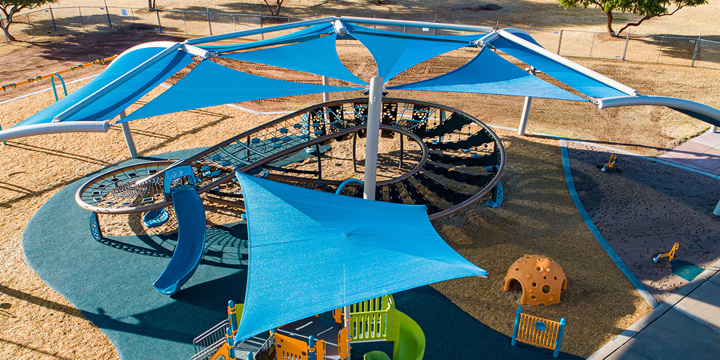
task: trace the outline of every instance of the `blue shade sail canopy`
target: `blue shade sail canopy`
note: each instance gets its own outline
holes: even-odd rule
[[[293,82],[273,79],[241,72],[220,65],[209,60],[205,60],[200,63],[177,83],[144,106],[125,117],[119,122],[125,122],[149,117],[218,105],[271,98],[319,93],[358,90],[363,88],[357,87],[329,86]]]
[[[353,24],[350,28],[350,35],[362,43],[371,53],[378,67],[378,74],[386,82],[395,76],[412,67],[425,61],[448,52],[470,45],[474,41],[482,38],[485,34],[439,36],[404,34],[373,29]]]
[[[630,94],[619,90],[584,74],[552,59],[504,38],[498,37],[491,42],[492,46],[521,61],[541,71],[565,84],[590,97],[600,98],[609,97],[626,96]]]
[[[192,55],[182,50],[178,50],[160,60],[117,87],[68,118],[64,122],[75,121],[99,121],[110,120],[151,90],[192,62]],[[171,42],[152,42],[131,48],[123,53],[110,64],[107,69],[84,86],[25,120],[15,125],[14,127],[36,124],[51,123],[54,117],[63,112],[78,102],[84,99],[157,54],[175,44]]]
[[[350,72],[339,59],[336,48],[336,42],[337,34],[328,35],[298,43],[265,49],[221,55],[222,57],[280,67],[329,77],[359,84],[367,85],[367,83]]]
[[[331,33],[334,29],[332,24],[318,24],[288,34],[262,40],[238,44],[222,45],[199,45],[199,47],[205,50],[220,53],[230,52],[234,51],[250,49],[259,47],[299,42],[310,39],[316,38],[322,35]],[[203,39],[195,39],[199,41]]]
[[[235,340],[236,344],[253,335],[307,317],[378,296],[389,294],[432,283],[467,276],[487,276],[487,272],[466,260],[449,246],[436,232],[428,219],[425,206],[407,205],[366,200],[296,187],[236,173],[246,203],[249,243],[249,260],[247,286],[243,312]]]
[[[580,97],[544,81],[526,72],[504,59],[487,48],[483,48],[475,58],[458,69],[431,79],[412,83],[388,87],[388,89],[399,90],[414,90],[437,91],[459,92],[532,97],[578,101],[588,101]]]

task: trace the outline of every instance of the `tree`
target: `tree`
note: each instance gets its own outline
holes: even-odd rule
[[[672,15],[684,7],[691,7],[704,4],[707,4],[708,0],[557,0],[565,9],[581,5],[586,8],[591,5],[595,6],[605,13],[607,17],[607,30],[610,35],[617,36],[630,26],[638,26],[643,22],[652,18]],[[626,23],[616,34],[612,27],[613,19],[613,11],[628,12],[643,16],[640,20],[634,23]],[[669,11],[668,7],[674,7],[673,11]]]
[[[9,27],[14,22],[13,17],[19,12],[24,9],[32,9],[50,3],[55,3],[59,0],[0,0],[0,10],[3,16],[0,20],[0,24],[5,34],[6,38],[10,41],[16,41],[16,38],[9,33]]]
[[[264,1],[268,8],[271,13],[271,16],[278,16],[284,0],[275,0],[273,5],[272,3],[272,5],[267,1],[269,0],[264,0]]]

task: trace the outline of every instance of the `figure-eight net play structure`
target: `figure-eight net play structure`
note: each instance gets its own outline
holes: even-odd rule
[[[174,295],[192,277],[204,253],[206,222],[203,202],[214,202],[237,208],[248,221],[248,281],[243,303],[229,302],[228,318],[195,340],[196,359],[270,358],[285,359],[348,359],[354,342],[393,341],[393,360],[422,359],[426,340],[422,330],[412,319],[395,308],[393,293],[436,282],[467,276],[487,276],[486,272],[457,254],[434,230],[430,221],[452,214],[486,197],[487,207],[501,206],[503,195],[501,179],[507,162],[502,142],[490,128],[471,115],[445,105],[384,96],[385,90],[417,90],[519,96],[527,98],[518,132],[523,136],[531,97],[594,103],[598,108],[640,105],[666,106],[713,125],[720,125],[720,110],[682,99],[639,95],[637,91],[542,48],[533,38],[521,30],[462,25],[348,17],[329,17],[177,42],[152,42],[133,47],[120,55],[105,71],[80,89],[9,129],[0,131],[0,140],[58,132],[107,132],[110,126],[121,125],[132,157],[138,157],[128,123],[134,120],[217,105],[297,95],[357,91],[357,97],[320,103],[280,117],[184,158],[136,163],[97,175],[78,190],[75,201],[90,212],[90,228],[96,239],[103,236],[97,216],[142,213],[145,226],[158,226],[169,218],[166,208],[173,205],[178,224],[178,244],[168,265],[154,284],[161,294]],[[385,87],[386,81],[422,62],[460,48],[475,49],[477,56],[457,69],[427,80]],[[341,144],[352,151],[353,167],[357,166],[355,151],[359,141],[365,142],[364,179],[339,179],[323,176],[323,161],[329,148]],[[362,44],[372,55],[378,70],[368,83],[351,72],[338,57],[337,40]],[[242,71],[249,62],[322,76],[323,85],[276,79]],[[129,114],[126,108],[182,70],[185,75],[153,99]],[[383,177],[378,181],[378,141],[392,141],[393,166],[383,165]],[[537,70],[568,86],[567,90],[535,77]],[[501,53],[525,63],[530,72],[510,63]],[[397,25],[411,31],[399,33],[376,28]],[[384,352],[365,353],[367,360],[388,358]]]

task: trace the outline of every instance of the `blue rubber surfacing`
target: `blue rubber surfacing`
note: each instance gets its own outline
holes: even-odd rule
[[[121,359],[189,359],[194,353],[192,339],[226,318],[227,299],[243,302],[247,272],[247,228],[244,222],[208,227],[204,254],[197,271],[178,294],[172,297],[161,294],[152,285],[170,261],[177,239],[177,234],[153,236],[139,235],[118,237],[106,236],[100,241],[93,240],[89,225],[91,213],[79,207],[74,200],[74,194],[80,186],[96,174],[92,174],[65,187],[44,204],[27,224],[22,240],[22,245],[27,262],[40,278],[64,297],[105,333],[116,348]],[[484,354],[495,358],[520,359],[552,359],[552,351],[529,346],[511,347],[509,337],[490,328],[465,313],[442,294],[427,286],[395,294],[395,298],[402,311],[414,318],[422,327],[428,340],[426,358],[464,359]],[[163,158],[182,158],[199,150],[163,154]],[[364,348],[360,346],[353,354],[353,359],[361,359]],[[563,358],[579,358],[564,352]],[[368,345],[366,351],[378,349]],[[130,161],[117,166],[123,166],[136,161]],[[507,320],[512,321],[512,313]]]
[[[208,228],[206,250],[198,270],[177,295],[172,298],[159,293],[152,285],[168,264],[177,238],[177,233],[165,236],[145,236],[105,237],[102,242],[95,241],[90,234],[89,222],[91,213],[79,207],[74,200],[75,193],[89,176],[62,189],[42,206],[29,222],[23,235],[22,244],[27,262],[47,284],[62,295],[105,333],[116,347],[121,359],[160,358],[189,358],[193,353],[192,339],[226,317],[227,299],[244,300],[246,268],[242,263],[242,253],[246,246],[246,224],[238,223]],[[170,158],[179,158],[181,154],[166,154]]]

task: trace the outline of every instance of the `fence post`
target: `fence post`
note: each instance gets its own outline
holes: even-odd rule
[[[658,54],[657,58],[656,63],[659,63],[659,61],[661,54],[662,47],[664,43],[664,36],[662,36],[661,39],[660,48],[659,46]]]
[[[131,16],[133,20],[133,30],[136,31],[137,31],[136,21],[134,16],[134,12],[133,8],[130,8],[131,12]]]
[[[694,67],[699,46],[701,39],[701,35],[699,35],[697,40],[696,41],[692,59],[691,67]]]
[[[156,14],[158,25],[158,32],[161,33],[163,32],[162,28],[159,14],[160,10],[158,9],[156,9]],[[187,33],[187,30],[186,31]]]
[[[107,4],[108,3],[104,0],[105,7],[106,13],[107,18],[110,30],[111,29],[113,29],[110,16],[109,14],[109,10]]]
[[[186,35],[188,34],[186,21],[185,16],[185,11],[182,11],[183,21],[184,26]]]
[[[592,38],[591,45],[588,57],[592,57],[592,53],[594,45],[595,38],[596,36],[596,32],[592,32]]]
[[[209,32],[211,36],[213,35],[212,30],[210,15],[209,8],[206,8],[207,12],[207,21],[208,19]]]
[[[259,18],[259,27],[262,28],[263,26],[263,18],[262,14],[258,14]],[[264,40],[265,38],[264,33],[265,32],[261,33],[261,40]]]
[[[56,32],[57,32],[56,23],[54,17],[53,11],[51,6],[49,6],[50,16],[51,14],[51,19],[53,26],[53,31]]]
[[[625,61],[626,57],[626,53],[628,48],[629,39],[630,35],[630,29],[628,29],[628,31],[626,35],[626,39],[625,46],[623,52],[622,59],[620,60]]]
[[[81,25],[84,32],[85,30],[84,23],[81,10],[81,9],[80,5],[78,8],[80,20],[81,21]]]
[[[564,25],[561,25],[561,28],[559,38],[558,45],[556,53],[559,55],[560,53],[561,46],[563,34],[564,29]]]

